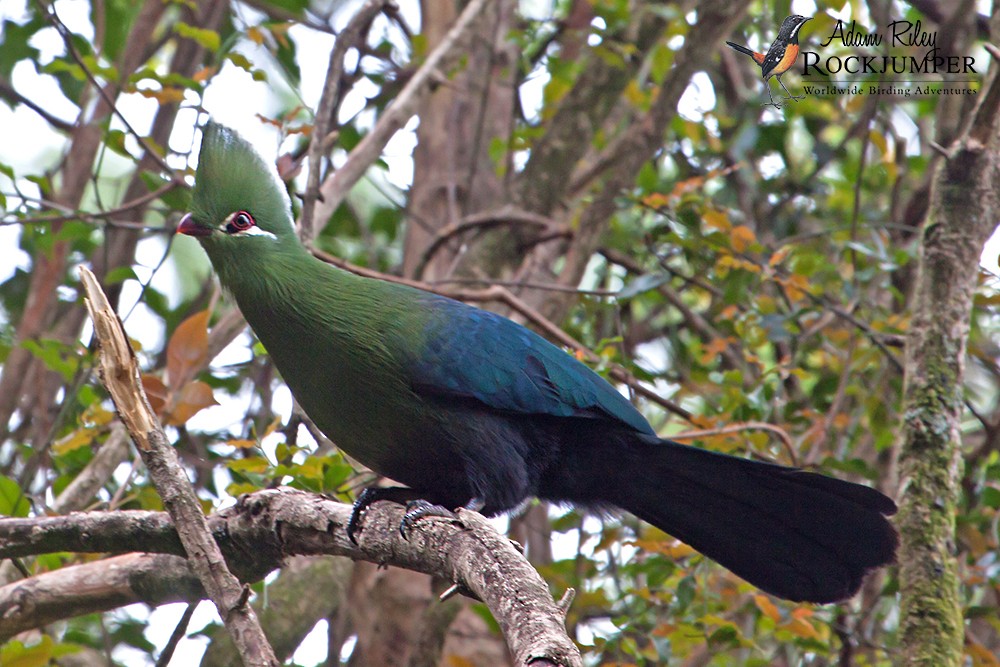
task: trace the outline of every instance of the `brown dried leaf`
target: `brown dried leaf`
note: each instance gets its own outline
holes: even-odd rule
[[[195,380],[186,384],[177,396],[169,413],[165,417],[165,423],[169,425],[180,425],[187,421],[202,409],[218,404],[214,397],[211,387],[204,382]]]
[[[199,371],[204,367],[208,360],[208,324],[209,314],[208,310],[203,310],[189,317],[180,324],[172,335],[167,348],[167,380],[169,387],[175,390],[184,385]]]

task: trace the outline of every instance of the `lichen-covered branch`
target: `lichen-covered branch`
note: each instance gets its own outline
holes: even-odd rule
[[[460,521],[429,519],[420,522],[405,540],[397,532],[403,509],[391,503],[379,503],[366,512],[357,545],[348,540],[345,530],[352,507],[295,489],[279,488],[242,496],[236,505],[217,512],[207,522],[232,570],[246,581],[257,581],[291,555],[338,555],[435,575],[454,582],[487,604],[500,625],[519,666],[541,662],[572,667],[582,664],[579,652],[564,630],[565,609],[553,600],[544,581],[509,540],[497,533],[481,515],[465,511],[459,513]],[[75,513],[66,516],[0,520],[0,558],[60,551],[116,553],[134,549],[171,554],[183,553],[178,536],[165,512],[124,511]],[[26,581],[0,588],[0,637],[32,625],[22,619],[41,603],[25,601]],[[93,610],[100,605],[77,601],[66,610]],[[123,596],[122,601],[104,596],[105,603],[115,607],[137,601]],[[46,609],[58,609],[58,605],[47,602]],[[44,586],[45,591],[59,590],[52,586]]]

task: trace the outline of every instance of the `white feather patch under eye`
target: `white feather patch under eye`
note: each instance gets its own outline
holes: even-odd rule
[[[276,235],[268,231],[264,230],[257,226],[254,226],[238,234],[245,236],[260,236],[269,238],[273,240],[277,240]]]

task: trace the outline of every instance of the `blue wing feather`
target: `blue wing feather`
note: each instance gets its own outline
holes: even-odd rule
[[[577,359],[531,331],[501,316],[448,299],[429,295],[421,302],[429,316],[422,337],[424,344],[421,351],[412,362],[412,384],[417,393],[472,398],[494,408],[518,413],[616,420],[639,432],[653,434],[653,430],[646,420],[617,390]]]

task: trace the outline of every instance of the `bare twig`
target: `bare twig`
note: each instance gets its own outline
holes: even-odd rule
[[[51,125],[56,128],[63,131],[70,131],[74,127],[73,123],[63,120],[50,113],[40,105],[18,92],[15,88],[6,81],[0,80],[0,97],[1,97],[15,104],[19,103],[24,105],[35,112]]]
[[[690,440],[718,435],[723,435],[756,430],[765,431],[773,434],[780,440],[792,466],[798,465],[795,447],[791,437],[786,430],[776,425],[765,422],[753,421],[748,421],[729,424],[718,428],[691,430],[669,436],[670,439],[679,441]]]
[[[385,144],[413,115],[424,96],[439,80],[450,65],[462,52],[462,47],[475,20],[493,0],[471,0],[452,28],[438,46],[427,58],[384,112],[375,126],[358,144],[341,167],[324,181],[320,188],[318,202],[314,212],[314,222],[325,222],[343,201],[350,189],[360,180],[367,170],[378,158]],[[314,224],[314,234],[321,230],[323,226]]]
[[[182,616],[179,620],[167,643],[161,652],[156,662],[156,667],[167,667],[170,663],[176,648],[181,639],[185,636],[190,621],[197,606],[196,602],[189,603]]]
[[[464,217],[459,221],[444,226],[437,231],[434,238],[423,252],[419,262],[414,270],[413,275],[421,277],[427,265],[444,244],[454,237],[470,229],[477,228],[483,229],[504,225],[524,225],[536,227],[540,230],[549,230],[560,236],[570,236],[572,232],[568,228],[564,228],[558,225],[550,218],[511,206],[506,206],[498,210],[475,213]]]
[[[367,0],[338,35],[330,55],[325,84],[315,116],[308,156],[309,172],[299,223],[299,233],[304,243],[312,242],[314,230],[314,213],[319,192],[322,162],[327,149],[327,137],[335,117],[336,108],[342,98],[343,70],[344,60],[348,51],[353,47],[359,48],[365,32],[373,20],[388,5],[393,4],[391,0]]]
[[[42,3],[46,10],[46,16],[63,39],[67,51],[99,94],[107,106],[121,121],[150,157],[167,173],[173,173],[172,169],[166,161],[131,124],[118,108],[108,92],[97,80],[80,55],[72,41],[72,33],[59,17],[54,6],[46,6]]]
[[[137,447],[153,482],[176,526],[189,561],[216,606],[246,665],[279,665],[261,629],[255,613],[245,602],[242,586],[228,569],[220,551],[211,534],[194,491],[149,404],[140,382],[138,366],[132,350],[125,336],[122,324],[108,302],[95,277],[86,267],[81,267],[80,274],[87,295],[86,304],[94,324],[95,335],[100,342],[100,375]]]

